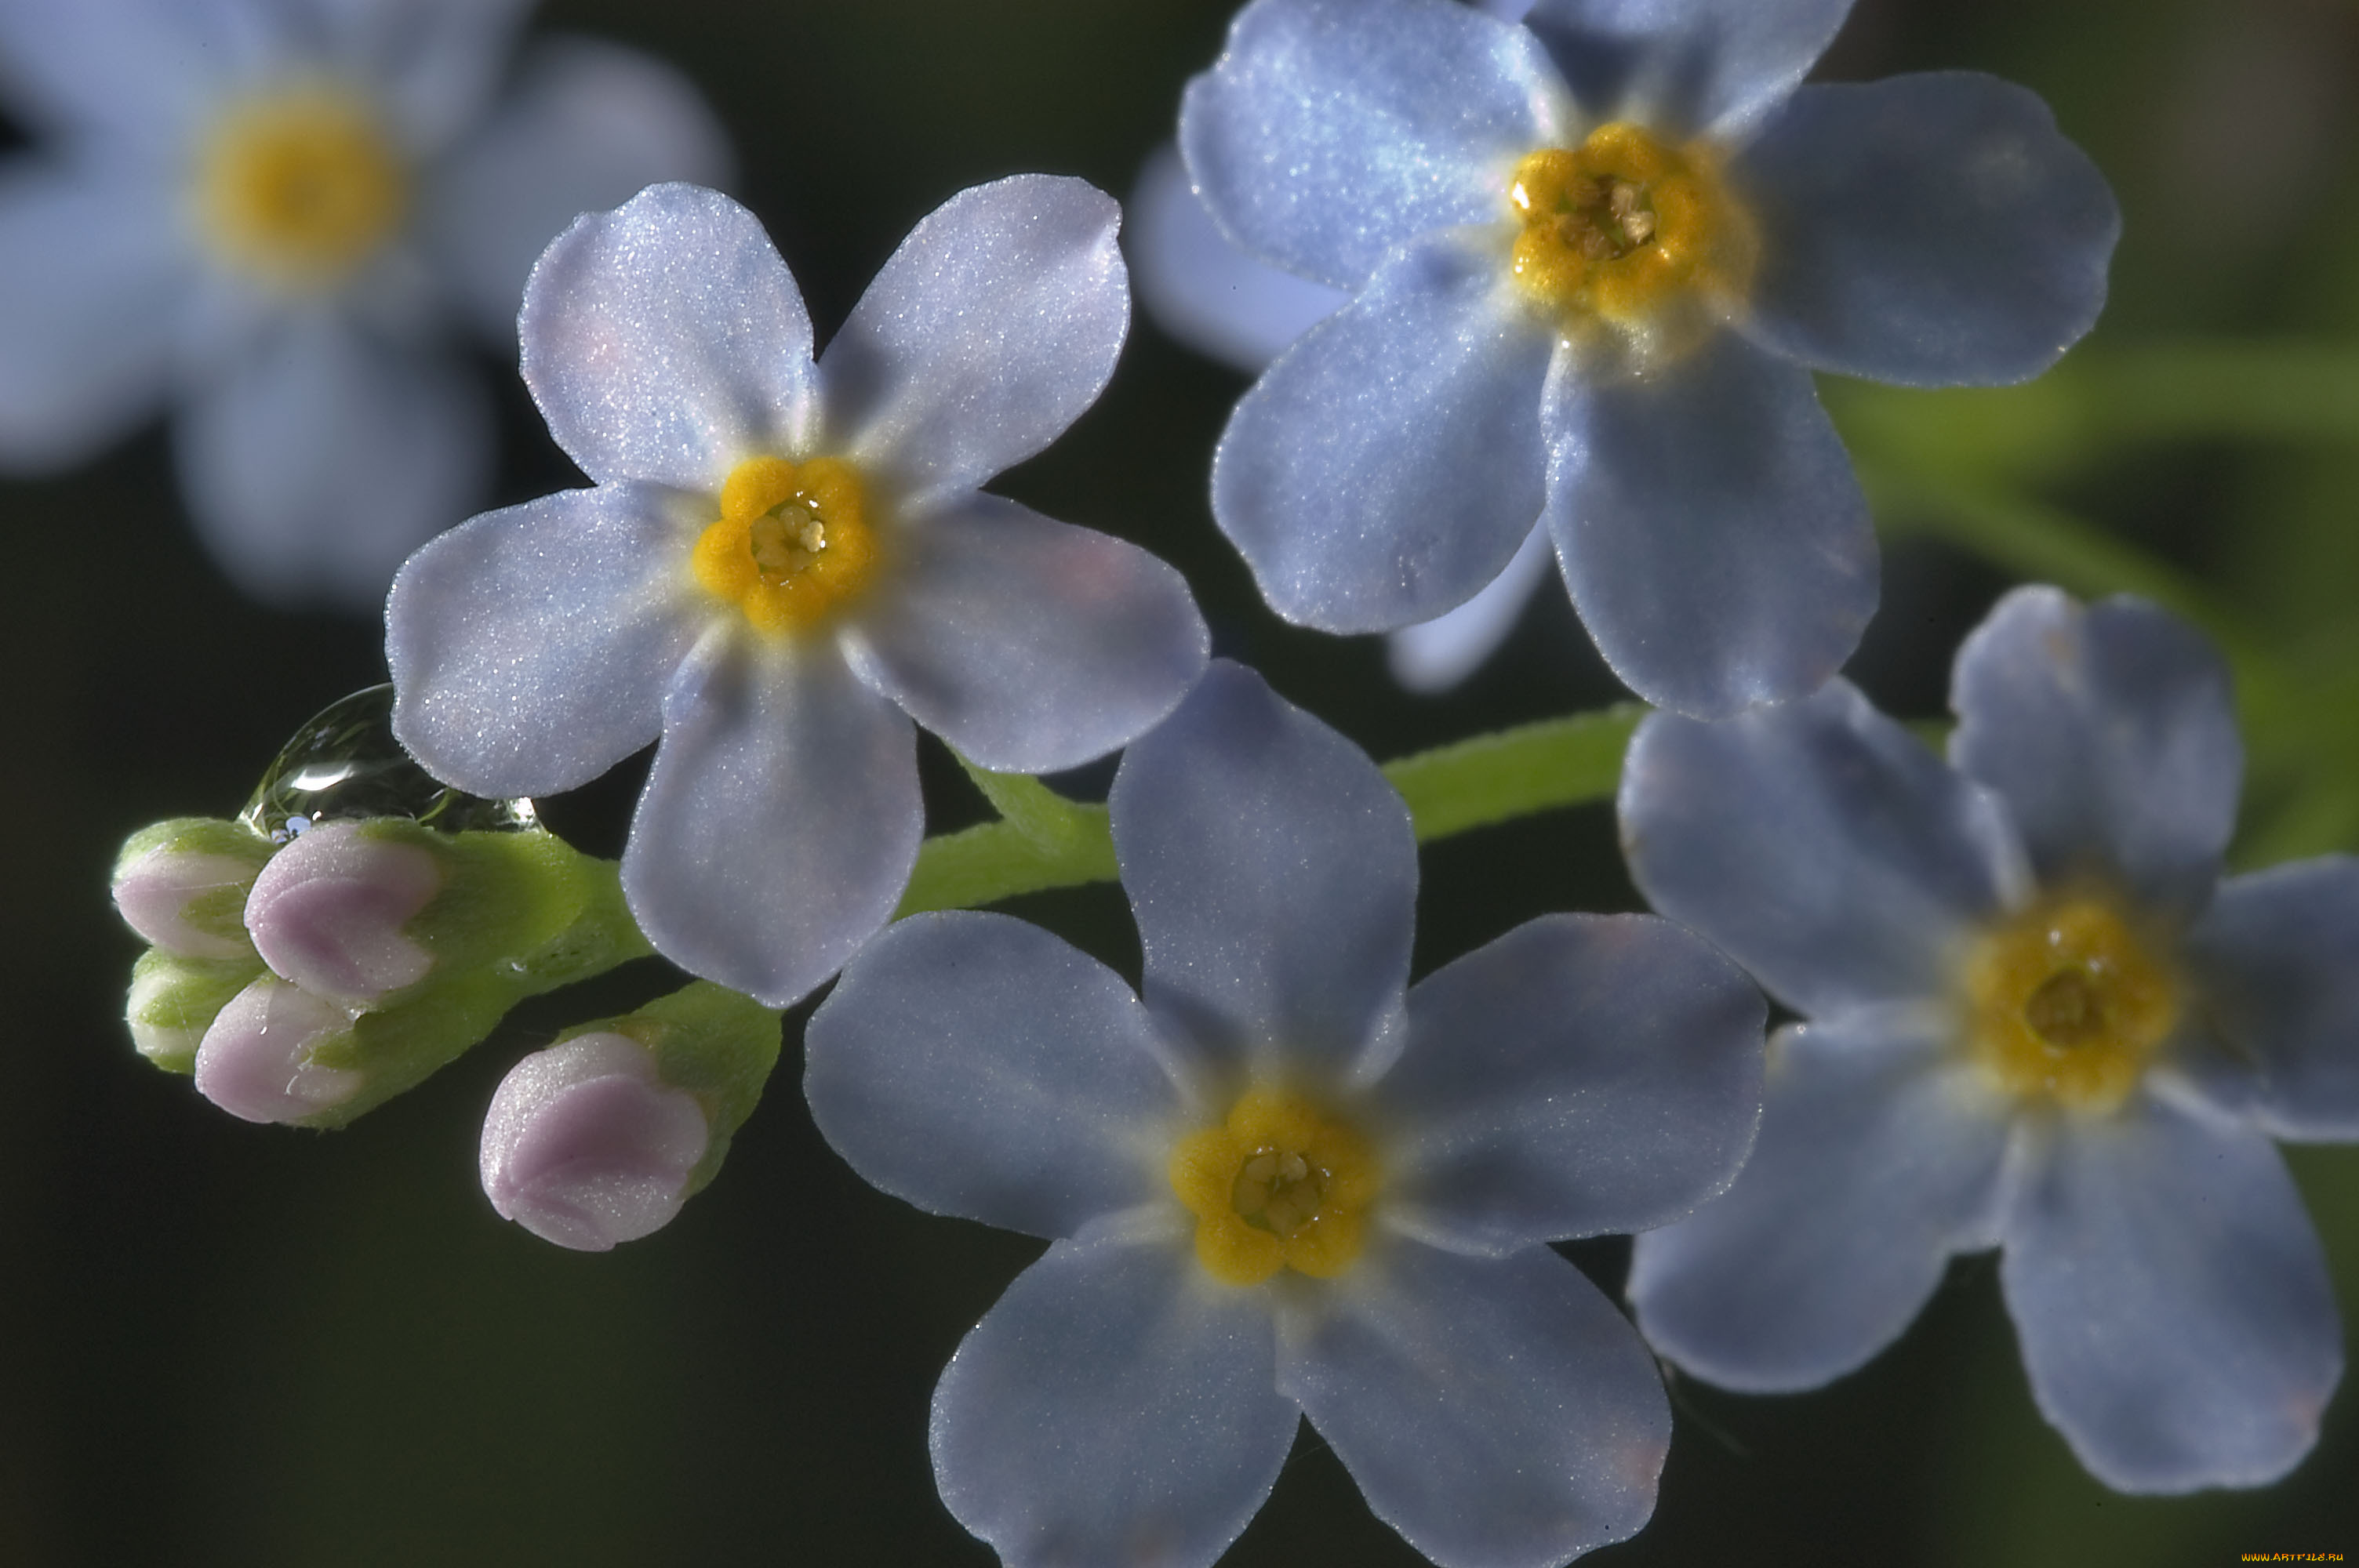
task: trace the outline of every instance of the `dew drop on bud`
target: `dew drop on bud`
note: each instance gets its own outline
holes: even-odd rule
[[[448,786],[430,777],[400,746],[390,729],[395,688],[388,682],[357,691],[327,707],[296,731],[263,776],[237,820],[273,843],[283,843],[322,821],[401,816],[445,832],[527,829],[538,824],[530,798],[486,799]]]

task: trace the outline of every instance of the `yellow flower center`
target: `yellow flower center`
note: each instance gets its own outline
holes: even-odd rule
[[[347,92],[315,85],[283,90],[240,102],[218,117],[199,155],[194,186],[200,227],[223,258],[277,285],[321,287],[341,280],[379,246],[405,218],[410,203],[410,170],[370,106]]]
[[[1969,1011],[1969,1048],[2003,1087],[2019,1097],[2046,1098],[2080,1110],[2109,1111],[2125,1099],[2155,1051],[2170,1036],[2181,1015],[2180,989],[2174,975],[2108,901],[2076,895],[2045,901],[1983,933],[1966,957],[1962,974]]]
[[[1514,173],[1507,196],[1523,227],[1513,248],[1512,274],[1534,300],[1555,316],[1564,335],[1580,340],[1604,327],[1649,353],[1680,351],[1742,301],[1750,285],[1758,246],[1753,222],[1721,180],[1716,157],[1703,143],[1670,147],[1636,126],[1617,122],[1600,126],[1577,148],[1542,148],[1525,157]]]
[[[1195,1252],[1205,1270],[1223,1283],[1244,1287],[1266,1281],[1285,1266],[1322,1280],[1341,1274],[1356,1260],[1362,1249],[1363,1212],[1381,1184],[1376,1161],[1368,1141],[1347,1123],[1331,1118],[1300,1096],[1258,1087],[1240,1097],[1223,1123],[1182,1137],[1169,1157],[1169,1176],[1180,1201],[1197,1217]]]
[[[865,514],[864,489],[856,468],[840,459],[820,458],[799,464],[771,456],[741,461],[728,475],[720,496],[721,516],[703,530],[693,546],[690,564],[697,582],[715,597],[738,607],[755,628],[766,634],[782,635],[816,629],[867,589],[879,565],[878,540]]]

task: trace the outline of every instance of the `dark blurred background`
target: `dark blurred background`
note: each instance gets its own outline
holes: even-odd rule
[[[937,1370],[1038,1244],[914,1212],[862,1186],[817,1139],[798,1093],[800,1011],[771,1092],[715,1184],[667,1230],[602,1258],[560,1252],[493,1216],[473,1174],[481,1111],[505,1066],[567,1021],[624,1007],[668,982],[658,965],[611,977],[597,999],[547,998],[426,1087],[333,1136],[236,1123],[132,1054],[119,1014],[135,942],[106,904],[106,871],[125,834],[158,816],[234,812],[286,734],[330,699],[384,676],[377,626],[244,603],[194,545],[154,428],[72,476],[0,487],[0,713],[6,722],[0,936],[10,1006],[0,1099],[0,1563],[296,1564],[989,1563],[932,1496],[924,1424]],[[738,142],[741,195],[767,221],[826,334],[911,223],[960,188],[1022,169],[1079,174],[1120,195],[1173,122],[1181,82],[1216,53],[1228,0],[551,0],[540,20],[647,47],[695,78]],[[2091,351],[2207,332],[2352,341],[2359,320],[2359,10],[2346,0],[1863,0],[1821,75],[1981,68],[2034,86],[2114,179],[2128,217],[2109,311]],[[1654,1524],[1599,1563],[2212,1564],[2251,1552],[2359,1551],[2359,1395],[2345,1390],[2306,1465],[2275,1489],[2156,1501],[2111,1496],[2084,1476],[2031,1405],[1988,1257],[1962,1261],[1900,1346],[1858,1374],[1802,1398],[1744,1399],[1674,1380],[1680,1422]],[[1161,552],[1194,582],[1220,646],[1383,757],[1616,695],[1557,590],[1542,594],[1503,655],[1451,699],[1408,697],[1387,682],[1377,644],[1291,633],[1265,611],[1206,511],[1206,462],[1241,381],[1140,322],[1110,393],[1064,441],[995,488]],[[2058,499],[2198,575],[2322,669],[2359,669],[2359,451],[2200,443],[2145,447],[2073,467]],[[1420,973],[1543,910],[1633,907],[1603,806],[1468,835],[1425,856]],[[1938,715],[1951,648],[2009,579],[1941,544],[1912,535],[1888,546],[1885,606],[1852,673],[1896,713]],[[1307,1429],[1274,1497],[1226,1561],[1317,1568],[1416,1563]],[[2359,1149],[2292,1150],[2349,1314],[2359,1310]],[[580,482],[504,368],[502,503]],[[1117,893],[1100,889],[1024,900],[1018,909],[1136,974],[1136,941]],[[584,846],[615,853],[643,762],[546,810]],[[937,753],[928,784],[949,825],[978,810]],[[1611,1289],[1626,1243],[1571,1249]]]

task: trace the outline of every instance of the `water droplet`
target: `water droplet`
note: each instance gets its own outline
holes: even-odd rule
[[[476,829],[519,830],[538,825],[534,805],[528,798],[485,799],[451,788],[432,778],[399,746],[389,727],[395,689],[388,683],[364,689],[334,702],[299,729],[266,771],[239,818],[253,832],[281,844],[322,821],[404,816],[448,833]]]

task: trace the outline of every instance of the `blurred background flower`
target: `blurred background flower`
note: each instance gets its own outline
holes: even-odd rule
[[[0,170],[0,469],[35,472],[80,460],[170,402],[177,467],[189,512],[222,569],[256,598],[371,611],[403,557],[481,500],[493,459],[486,403],[451,352],[458,328],[511,351],[523,282],[540,249],[582,209],[612,206],[656,178],[724,179],[726,140],[687,80],[650,57],[582,38],[535,38],[516,50],[526,0],[11,0],[0,6],[0,84],[40,139]]]
[[[592,1001],[530,1003],[491,1044],[332,1137],[234,1122],[135,1054],[120,1018],[133,938],[104,895],[116,849],[136,827],[170,816],[234,813],[287,734],[329,701],[385,674],[373,622],[259,608],[240,595],[188,530],[166,439],[153,428],[69,474],[6,487],[0,576],[7,886],[0,929],[17,1023],[0,1124],[0,1562],[289,1564],[991,1562],[934,1498],[924,1422],[939,1368],[1038,1244],[918,1213],[867,1188],[821,1144],[799,1098],[800,1011],[773,1090],[737,1134],[725,1172],[664,1230],[596,1258],[562,1251],[495,1217],[477,1175],[483,1114],[506,1070],[571,1021],[632,1010],[676,979],[655,965],[612,975]],[[1886,533],[1884,603],[1848,673],[1889,713],[1937,717],[1955,643],[2012,580],[2043,575],[2095,594],[2120,543],[2227,609],[2252,759],[2238,867],[2359,844],[2359,12],[2339,0],[1864,0],[1820,71],[1836,80],[1944,68],[1985,70],[2038,91],[2116,187],[2126,216],[2107,316],[2056,373],[2020,391],[1917,395],[1825,384]],[[1181,82],[1211,61],[1234,8],[1223,0],[549,1],[534,21],[647,50],[693,80],[742,151],[741,194],[777,236],[825,341],[908,229],[958,189],[1021,170],[1079,175],[1119,194],[1175,124]],[[1988,1257],[1956,1263],[1920,1320],[1875,1365],[1816,1394],[1754,1400],[1674,1381],[1676,1431],[1655,1522],[1584,1563],[2215,1563],[2245,1551],[2359,1550],[2359,1398],[2342,1390],[2316,1453],[2283,1485],[2253,1494],[2125,1499],[2092,1483],[2031,1409]],[[1445,701],[1405,697],[1386,677],[1380,639],[1330,639],[1277,623],[1210,519],[1204,480],[1213,443],[1246,379],[1138,321],[1107,395],[1053,449],[995,483],[1027,506],[1145,545],[1185,571],[1224,653],[1379,757],[1617,696],[1560,594],[1536,594],[1503,650]],[[1603,806],[1455,838],[1422,856],[1418,975],[1551,909],[1636,910]],[[1416,1558],[1358,1503],[1335,1456],[1310,1438],[1227,1561],[1243,1568],[1399,1568]],[[496,445],[488,505],[578,484],[512,374],[487,374]],[[2346,1150],[2291,1151],[2350,1324],[2359,1302],[2359,1172]],[[1136,979],[1136,942],[1111,884],[1012,906]],[[642,771],[636,763],[543,813],[585,849],[615,854]],[[938,827],[982,810],[947,757],[922,758]],[[1626,1243],[1569,1249],[1609,1290],[1620,1289]],[[2290,346],[2289,357],[2186,349],[2229,333]],[[16,119],[27,153],[55,145],[47,122]]]

